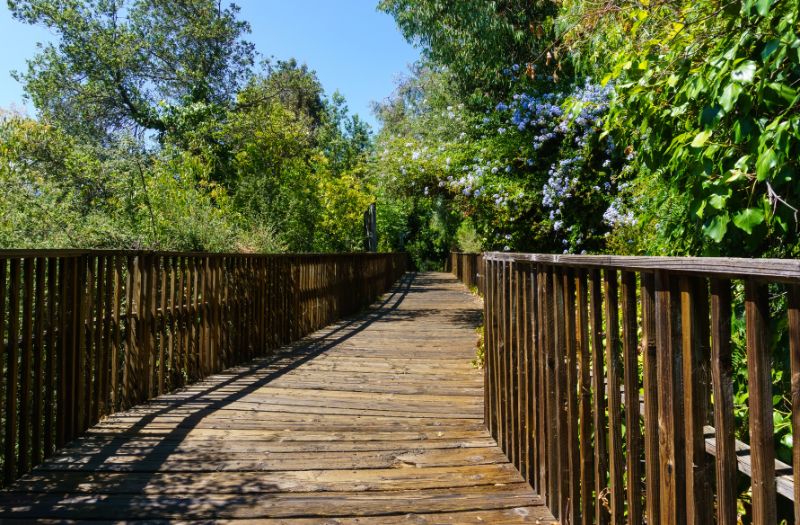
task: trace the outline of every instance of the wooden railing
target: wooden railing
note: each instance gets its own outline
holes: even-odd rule
[[[482,271],[483,259],[481,254],[475,253],[451,252],[449,258],[446,262],[445,269],[453,274],[463,283],[469,287],[474,287],[482,292]]]
[[[738,481],[749,481],[750,490],[740,502],[755,525],[775,525],[781,517],[800,524],[800,499],[792,472],[800,467],[800,440],[794,441],[791,466],[776,461],[773,402],[785,394],[773,391],[773,373],[781,364],[772,362],[770,322],[788,323],[786,334],[791,376],[790,403],[793,429],[800,425],[800,261],[709,258],[667,258],[545,255],[485,253],[486,383],[485,417],[491,432],[522,474],[545,498],[554,515],[565,524],[737,524]],[[734,410],[734,382],[746,382],[748,422],[737,428]],[[747,348],[745,370],[736,370],[731,363],[736,343]],[[739,324],[744,318],[744,334],[732,343],[732,318]],[[749,443],[737,440],[737,433],[748,438]]]
[[[264,255],[98,251],[0,251],[0,340],[4,345],[0,366],[0,433],[3,480],[7,485],[107,415],[255,357],[267,354],[271,349],[296,340],[338,318],[362,309],[391,287],[406,269],[406,254]]]

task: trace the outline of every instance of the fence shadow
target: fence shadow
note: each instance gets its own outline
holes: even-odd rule
[[[155,475],[193,429],[206,417],[245,397],[362,332],[375,323],[384,320],[389,321],[408,294],[415,292],[416,273],[406,273],[379,302],[360,313],[340,321],[299,341],[277,350],[274,355],[256,359],[247,365],[234,367],[221,374],[232,374],[221,382],[218,374],[187,387],[198,392],[179,399],[169,399],[176,391],[110,417],[109,421],[146,411],[138,420],[123,430],[106,436],[95,433],[75,440],[53,458],[34,470],[31,475],[37,477],[35,489],[39,497],[14,492],[14,486],[0,493],[0,519],[19,518],[35,508],[37,515],[47,515],[55,519],[101,514],[109,519],[148,519],[150,512],[167,509],[176,517],[190,519],[194,516],[215,516],[225,509],[226,516],[238,508],[253,507],[280,490],[275,484],[260,481],[257,476],[248,476],[246,485],[236,490],[228,485],[226,497],[214,499],[197,494],[176,494],[173,487],[191,483],[197,472],[170,472],[169,483],[162,494]],[[107,464],[132,439],[141,439],[147,436],[137,434],[158,418],[171,415],[180,418],[174,427],[153,438],[153,444],[141,457],[110,472]],[[95,451],[72,469],[81,473],[75,477],[64,476],[63,466],[57,469],[55,464],[70,456],[70,449],[78,453],[85,445]],[[104,471],[102,493],[85,493],[80,484],[97,479],[96,470]],[[193,460],[219,458],[220,451],[212,450],[206,456],[202,453],[193,454]],[[208,396],[221,395],[220,399],[208,401]]]

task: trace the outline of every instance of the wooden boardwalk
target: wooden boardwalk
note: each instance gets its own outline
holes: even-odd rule
[[[483,424],[483,376],[471,366],[480,314],[480,302],[449,274],[429,273],[408,276],[367,313],[335,324],[274,355],[213,376],[190,387],[106,419],[0,495],[0,517],[5,522],[20,520],[132,520],[163,521],[256,520],[262,523],[313,524],[472,524],[553,523],[550,513],[497,446]]]

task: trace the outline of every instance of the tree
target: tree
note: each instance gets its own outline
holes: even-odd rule
[[[502,70],[515,64],[525,66],[537,62],[536,57],[546,55],[546,46],[552,42],[554,33],[553,18],[557,12],[557,4],[548,0],[501,0],[497,1],[475,0],[381,0],[378,8],[393,16],[407,39],[421,46],[426,57],[437,64],[446,66],[454,77],[462,93],[467,95],[478,94],[502,95],[508,92],[510,85]]]
[[[233,4],[226,8],[214,0],[8,0],[9,7],[14,17],[26,23],[43,25],[56,34],[59,42],[45,46],[29,63],[27,72],[17,74],[31,100],[44,118],[59,125],[69,133],[101,139],[120,131],[151,131],[161,134],[180,133],[198,119],[217,115],[220,109],[229,106],[241,85],[250,75],[254,57],[253,45],[241,39],[250,30],[247,23],[236,19],[239,8]]]

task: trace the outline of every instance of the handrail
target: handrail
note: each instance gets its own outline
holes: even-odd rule
[[[0,255],[0,369],[0,454],[4,485],[14,481],[105,416],[253,358],[298,339],[331,322],[367,306],[392,285],[406,270],[406,254],[285,254],[273,255],[101,250],[1,250]]]
[[[736,524],[739,475],[750,477],[753,523],[777,524],[780,497],[793,501],[795,523],[800,517],[800,486],[792,474],[800,468],[800,440],[794,440],[792,468],[775,460],[771,369],[769,322],[775,315],[788,324],[788,348],[791,359],[792,428],[800,428],[800,261],[763,259],[593,256],[504,253],[483,254],[486,362],[485,369],[485,418],[490,431],[527,480],[543,495],[555,517],[573,525],[584,523]],[[746,333],[749,444],[735,440],[732,322],[734,311],[743,311]]]
[[[486,260],[499,261],[514,261],[547,264],[577,268],[613,268],[622,270],[653,273],[660,270],[689,275],[738,279],[754,278],[777,282],[796,284],[800,283],[800,260],[790,259],[768,259],[711,257],[656,257],[634,256],[532,254],[503,252],[488,252],[483,255]]]

